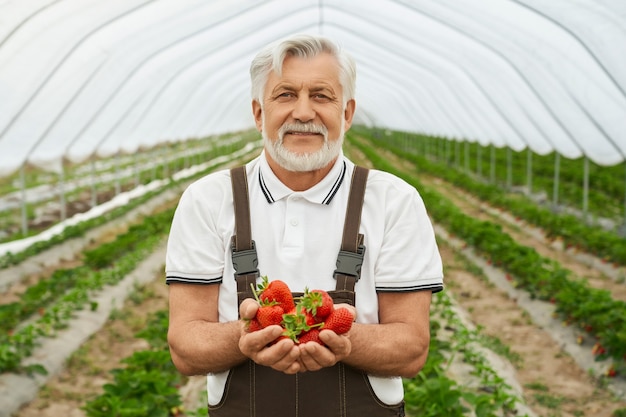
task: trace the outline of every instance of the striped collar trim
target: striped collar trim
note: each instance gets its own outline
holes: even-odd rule
[[[301,193],[303,197],[313,202],[326,205],[330,204],[344,180],[347,169],[346,161],[341,158],[333,168],[327,177],[314,187]],[[263,174],[263,165],[270,167],[263,163],[258,171],[258,179],[260,188],[268,203],[273,203],[293,193],[293,191],[289,189],[281,183],[278,186],[279,181],[271,172],[271,178],[266,179]],[[330,185],[330,189],[324,193],[324,189]],[[270,191],[270,187],[274,188],[274,192]],[[336,172],[334,179],[331,176]]]

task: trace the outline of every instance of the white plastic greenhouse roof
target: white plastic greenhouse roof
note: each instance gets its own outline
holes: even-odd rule
[[[265,44],[293,33],[319,33],[337,41],[357,59],[357,122],[367,125],[427,134],[450,139],[474,141],[544,154],[554,150],[568,159],[584,156],[601,165],[620,164],[626,157],[626,0],[378,0],[374,1],[316,0],[0,0],[0,176],[7,176],[26,164],[59,171],[63,158],[78,163],[94,157],[133,152],[162,143],[252,128],[248,66],[255,53]]]

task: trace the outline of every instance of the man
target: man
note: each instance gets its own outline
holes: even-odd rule
[[[166,277],[170,292],[170,326],[168,336],[173,363],[185,375],[206,375],[210,416],[404,416],[402,377],[414,377],[425,364],[429,343],[429,310],[432,292],[442,290],[442,265],[429,218],[417,191],[394,175],[370,169],[366,187],[359,232],[364,235],[365,252],[359,280],[355,283],[355,322],[348,334],[338,335],[327,329],[319,333],[324,346],[313,342],[297,344],[287,339],[272,343],[281,333],[280,325],[249,333],[243,320],[254,317],[259,303],[248,298],[239,307],[230,246],[235,227],[230,171],[222,171],[207,176],[192,184],[182,196],[172,224],[166,263]],[[259,274],[286,282],[294,293],[306,289],[335,289],[335,272],[354,164],[342,155],[343,133],[350,128],[356,108],[354,96],[356,74],[354,61],[329,40],[310,36],[296,36],[269,46],[256,56],[251,66],[253,116],[265,143],[262,155],[246,165],[252,234],[257,249]]]

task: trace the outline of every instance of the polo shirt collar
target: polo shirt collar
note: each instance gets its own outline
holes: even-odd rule
[[[341,152],[331,170],[320,182],[310,189],[297,193],[302,197],[313,203],[330,205],[330,203],[343,182],[345,177],[347,166],[343,156],[343,152]],[[261,189],[267,200],[270,204],[279,200],[287,197],[292,194],[296,193],[281,182],[275,175],[269,166],[265,154],[265,150],[261,154],[258,179]]]

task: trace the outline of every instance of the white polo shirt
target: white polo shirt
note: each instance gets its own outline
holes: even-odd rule
[[[336,289],[333,275],[340,247],[351,178],[354,164],[342,154],[326,177],[312,188],[302,192],[293,192],[274,175],[263,154],[246,165],[250,202],[252,237],[256,244],[259,274],[286,282],[293,292],[302,292],[304,288],[330,290]],[[378,323],[377,292],[391,291],[396,292],[423,290],[438,291],[443,288],[442,265],[432,226],[421,198],[414,188],[399,178],[382,171],[370,170],[365,193],[360,230],[364,235],[365,255],[360,278],[355,287],[356,297],[357,323]],[[224,322],[239,319],[236,286],[231,259],[230,243],[234,230],[233,198],[229,170],[223,170],[206,176],[191,184],[182,195],[172,223],[166,257],[166,283],[220,284],[219,305],[219,321]],[[387,404],[394,404],[403,400],[402,378],[369,377],[372,387],[380,399]],[[210,404],[216,404],[221,398],[228,372],[208,375],[208,396]]]

